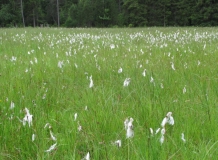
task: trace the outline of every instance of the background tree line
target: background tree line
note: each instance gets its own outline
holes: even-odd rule
[[[70,27],[108,27],[119,26],[121,27],[126,26],[130,27],[149,26],[218,26],[218,0],[0,0],[0,27],[25,26],[33,26],[33,27],[42,25]]]

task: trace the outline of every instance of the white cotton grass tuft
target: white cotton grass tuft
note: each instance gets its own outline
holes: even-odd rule
[[[46,123],[44,127],[44,129],[48,127],[49,129],[52,128],[50,124],[48,123]]]
[[[164,140],[165,128],[162,128],[161,133],[160,143],[163,144]]]
[[[78,120],[78,128],[77,128],[79,132],[82,130],[82,126],[80,124]]]
[[[166,131],[165,132],[165,128],[162,128],[161,131],[161,135],[164,135]]]
[[[15,106],[14,102],[11,101],[10,105],[10,109],[13,109]]]
[[[49,149],[44,152],[50,152],[55,149],[56,149],[56,147],[57,143],[53,144],[52,147],[51,145]]]
[[[52,131],[50,129],[50,134],[51,138],[53,141],[57,141],[57,140]]]
[[[115,48],[115,45],[114,44],[110,44],[110,48],[113,49]]]
[[[183,89],[183,94],[187,93],[186,92],[186,84]]]
[[[27,124],[28,122],[29,128],[32,124],[32,120],[33,114],[32,116],[27,108],[25,108],[26,115],[25,116],[23,119],[23,125],[25,126],[27,121]]]
[[[155,135],[159,133],[160,129],[159,127],[155,132]]]
[[[57,141],[57,139],[54,135],[52,131],[52,126],[48,123],[46,123],[44,127],[44,129],[48,128],[49,130],[51,140],[56,141]]]
[[[81,160],[90,160],[90,153],[88,152],[84,158]]]
[[[58,63],[58,67],[61,68],[63,67],[64,63],[63,61],[59,61]]]
[[[153,137],[154,134],[152,127],[151,129],[150,127],[150,132]]]
[[[118,69],[118,73],[122,73],[122,69],[121,67]]]
[[[129,119],[127,117],[124,122],[124,127],[126,131],[128,127],[128,125]]]
[[[166,118],[165,116],[163,120],[162,121],[161,126],[164,128],[167,123],[170,125],[174,125],[174,118],[172,116],[172,112],[168,112],[166,116]]]
[[[86,76],[87,81],[89,79],[88,74],[87,72],[84,73]]]
[[[32,142],[36,140],[35,139],[36,135],[34,134],[32,134]]]
[[[78,66],[75,62],[74,64],[75,68],[78,68]]]
[[[128,86],[130,82],[130,78],[126,78],[123,85],[124,87]]]
[[[12,56],[11,61],[12,62],[17,60],[17,57]]]
[[[74,121],[76,121],[78,116],[78,114],[76,112],[74,115]]]
[[[80,126],[82,125],[78,126],[78,131],[80,132],[82,130],[82,126]]]
[[[206,43],[205,42],[203,49],[204,51],[206,47]]]
[[[169,116],[168,114],[168,124],[170,125],[174,125],[174,118],[172,117],[172,113],[171,111]]]
[[[164,87],[163,82],[162,84],[161,82],[160,86],[163,90]]]
[[[36,63],[38,63],[38,61],[36,57],[34,57],[35,64]]]
[[[92,88],[94,85],[92,78],[92,74],[89,78],[90,80],[89,88]]]
[[[86,107],[83,109],[87,111],[88,110],[88,106],[84,106]]]
[[[144,69],[144,72],[143,70],[142,74],[145,78],[146,74],[146,69]]]
[[[167,123],[168,119],[169,118],[165,117],[164,118],[162,121],[161,126],[164,127],[165,127],[166,123]]]
[[[184,137],[184,133],[182,133],[181,136],[181,140],[184,142],[186,142],[186,139]]]
[[[165,131],[165,126],[168,122],[169,125],[174,125],[174,119],[172,115],[172,112],[168,112],[162,121],[161,126],[162,126],[161,133],[160,141],[161,145],[162,145],[164,141],[164,137],[166,130]],[[159,127],[158,131],[158,133],[160,129]],[[157,131],[156,132],[157,134]]]
[[[164,140],[164,136],[162,134],[160,140],[161,146],[163,144]]]
[[[171,62],[171,68],[174,70],[176,70],[173,62]]]
[[[117,140],[111,144],[116,145],[119,149],[122,145],[122,144],[121,140]]]
[[[153,77],[150,78],[150,83],[153,83],[154,81]]]
[[[125,125],[126,133],[126,137],[127,139],[130,138],[134,137],[133,123],[134,119],[133,121],[133,118],[129,118],[131,119],[126,119],[124,123]]]

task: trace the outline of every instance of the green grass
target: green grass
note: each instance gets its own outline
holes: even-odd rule
[[[82,159],[89,151],[91,159],[100,160],[105,159],[112,160],[177,159],[205,159],[215,159],[218,155],[218,139],[217,118],[218,110],[217,91],[218,33],[218,28],[147,28],[125,29],[80,29],[26,28],[24,29],[0,29],[0,89],[0,159],[67,159]],[[160,133],[152,137],[149,128],[155,130],[160,127],[163,119],[170,110],[173,114],[175,122],[174,126],[167,125],[164,144],[160,144]],[[131,140],[126,139],[126,132],[124,128],[124,119],[132,116],[135,136]],[[31,127],[20,122],[25,116],[24,108],[28,108],[33,117],[33,123]],[[52,141],[48,128],[44,128],[46,123],[50,123],[52,132],[58,141]],[[119,139],[122,140],[122,147],[119,148],[111,143]],[[57,147],[49,153],[45,152],[49,147],[57,142]],[[131,78],[130,86],[124,87],[123,83],[126,78]],[[95,87],[89,88],[89,78],[91,74]],[[181,139],[181,133],[185,134],[186,144]],[[62,69],[57,66],[59,61],[63,61]],[[148,70],[145,77],[141,76],[144,69]],[[118,69],[122,66],[123,72],[118,75]],[[10,110],[11,101],[16,105]],[[79,114],[75,122],[74,113]],[[82,130],[78,131],[78,125],[82,125]],[[37,136],[32,142],[32,134]],[[174,62],[175,70],[170,66]],[[16,61],[12,61],[12,57],[16,57]],[[112,43],[116,47],[111,49]],[[152,77],[155,82],[150,82]],[[182,93],[185,86],[186,92]]]

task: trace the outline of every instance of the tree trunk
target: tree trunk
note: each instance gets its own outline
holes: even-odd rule
[[[164,28],[166,25],[166,15],[165,4],[164,5]]]
[[[119,0],[118,4],[119,2],[119,13],[121,13],[121,1]]]
[[[59,0],[57,0],[57,21],[58,25],[57,23],[58,27],[60,26],[59,15]]]
[[[35,10],[33,8],[33,26],[35,27],[36,26],[35,15]]]
[[[23,5],[22,0],[21,1],[21,11],[23,23],[24,28],[25,27],[25,23],[23,11]]]

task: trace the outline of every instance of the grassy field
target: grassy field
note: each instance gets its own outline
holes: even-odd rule
[[[218,155],[218,88],[218,28],[158,28],[114,29],[82,29],[26,28],[24,29],[0,29],[0,159],[5,160],[9,159],[18,160],[40,160],[44,159],[71,160],[89,159],[88,152],[91,160],[164,160],[168,159],[185,160],[201,160],[216,159]],[[172,112],[172,116],[174,120],[174,125],[168,123],[164,126],[165,135],[161,123],[168,112]],[[132,125],[126,130],[124,124],[126,118],[133,118]],[[134,126],[134,137],[126,138],[128,129],[132,130]],[[129,84],[124,86],[125,78],[130,78]],[[115,142],[121,140],[121,146]],[[157,128],[161,129],[156,135]],[[161,138],[165,138],[161,144]],[[154,133],[150,133],[152,128]]]

